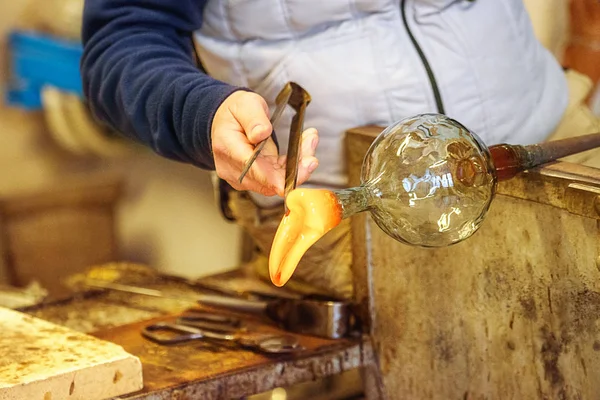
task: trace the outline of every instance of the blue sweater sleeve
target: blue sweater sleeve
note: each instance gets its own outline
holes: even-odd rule
[[[82,34],[84,47],[81,68],[84,92],[93,114],[100,120],[121,133],[150,147],[159,154],[173,160],[190,163],[205,169],[214,169],[214,161],[212,156],[210,134],[213,116],[224,99],[239,88],[217,81],[199,70],[195,64],[191,34],[200,27],[205,0],[87,0],[84,9]]]

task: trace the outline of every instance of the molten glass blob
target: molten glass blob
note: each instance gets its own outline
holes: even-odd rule
[[[478,230],[494,197],[498,181],[512,178],[520,172],[563,157],[600,146],[600,133],[529,146],[501,144],[488,147],[474,134],[457,121],[440,114],[424,114],[402,120],[386,128],[371,145],[364,159],[360,187],[330,191],[299,189],[290,193],[286,200],[290,213],[283,218],[274,240],[270,261],[271,278],[276,285],[281,286],[291,277],[303,254],[320,238],[342,220],[360,212],[369,211],[376,224],[389,236],[402,243],[424,247],[440,247],[452,245],[468,238]]]
[[[336,196],[331,191],[318,189],[296,189],[287,195],[286,202],[288,211],[281,221],[274,239],[269,259],[269,269],[271,281],[277,286],[283,286],[291,277],[302,257],[307,250],[324,235],[340,223],[342,216]]]

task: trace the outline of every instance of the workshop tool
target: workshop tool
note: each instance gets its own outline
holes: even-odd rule
[[[350,333],[353,317],[350,303],[334,299],[318,296],[307,296],[300,299],[294,299],[284,298],[264,301],[243,299],[227,296],[203,294],[185,295],[169,295],[158,290],[98,280],[89,279],[84,282],[87,286],[155,297],[166,298],[177,300],[190,301],[205,305],[237,312],[262,315],[266,316],[287,331],[333,339],[341,338]]]
[[[146,338],[156,343],[163,345],[177,344],[190,341],[199,340],[225,341],[234,343],[243,347],[269,354],[280,354],[297,352],[305,349],[299,344],[298,339],[291,335],[241,332],[240,331],[224,332],[177,323],[169,323],[161,322],[147,326],[142,329],[142,335]],[[165,335],[168,331],[169,335]]]
[[[307,91],[295,82],[288,82],[276,98],[276,108],[271,119],[271,123],[273,127],[280,117],[286,105],[290,105],[296,112],[291,122],[286,165],[285,196],[296,187],[301,138],[304,127],[304,119],[306,108],[311,101],[311,97]],[[265,144],[269,137],[259,143],[256,147],[253,154],[244,167],[238,182],[242,183],[243,179],[264,147]]]
[[[297,84],[292,81],[292,94],[287,102],[296,112],[291,122],[287,153],[285,185],[284,192],[284,199],[294,189],[296,188],[298,171],[298,166],[300,159],[300,147],[304,125],[304,119],[306,108],[310,102],[311,98],[307,91]],[[284,210],[287,212],[287,205]]]
[[[275,103],[276,107],[270,121],[273,128],[281,116],[292,94],[293,88],[292,83],[287,83],[280,92],[276,98]],[[257,144],[251,157],[246,163],[239,178],[239,183],[242,183],[243,179],[266,144],[270,137],[270,136]]]
[[[111,262],[89,267],[84,272],[71,275],[63,281],[65,285],[73,290],[77,291],[83,282],[87,280],[100,280],[104,282],[114,282],[139,286],[180,284],[195,291],[206,292],[235,297],[258,300],[262,300],[287,297],[288,298],[301,298],[300,294],[293,291],[275,287],[267,282],[233,271],[215,276],[202,277],[198,279],[191,279],[181,276],[166,274],[147,265],[129,262]],[[0,291],[3,289],[0,284]]]
[[[209,312],[191,310],[185,312],[179,316],[175,323],[178,325],[184,325],[202,329],[206,329],[221,332],[243,332],[247,330],[246,326],[243,325],[240,318]]]
[[[221,279],[221,276],[217,279],[209,277],[193,281],[188,285],[194,289],[205,290],[223,295],[258,300],[277,299],[282,298],[299,299],[304,295],[289,290],[275,287],[255,278],[249,278],[243,277],[235,279]]]

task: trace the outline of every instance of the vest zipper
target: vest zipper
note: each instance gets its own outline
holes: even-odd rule
[[[406,30],[412,43],[416,50],[422,62],[427,74],[430,84],[432,88],[437,108],[438,114],[445,114],[444,106],[436,79],[428,61],[426,57],[418,43],[416,39],[413,35],[408,24],[406,16],[406,0],[401,0],[401,10],[403,22]]]

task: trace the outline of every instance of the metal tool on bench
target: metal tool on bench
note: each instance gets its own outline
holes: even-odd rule
[[[113,290],[156,297],[190,301],[209,306],[229,310],[234,312],[247,313],[266,316],[286,330],[292,332],[332,339],[338,339],[344,337],[350,332],[352,319],[351,304],[347,302],[316,296],[309,296],[298,299],[283,298],[263,301],[251,300],[219,295],[200,294],[180,296],[166,294],[159,290],[144,288],[112,282],[88,279],[84,283],[90,287]]]
[[[141,333],[146,338],[156,343],[163,345],[177,344],[195,340],[225,341],[234,343],[243,347],[269,354],[281,354],[297,352],[305,349],[299,343],[297,338],[291,335],[250,332],[238,321],[221,319],[226,317],[209,313],[204,313],[193,316],[189,314],[179,317],[175,323],[164,322],[154,323],[143,328]]]
[[[241,318],[220,314],[202,311],[190,310],[184,313],[177,318],[176,323],[178,325],[183,325],[220,332],[243,332],[247,330],[246,326],[242,322]]]

